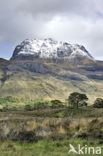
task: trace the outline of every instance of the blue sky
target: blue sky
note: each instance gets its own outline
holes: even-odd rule
[[[87,50],[91,53],[91,55],[97,59],[103,60],[103,0],[8,0],[10,1],[4,0],[0,0],[0,57],[7,58],[8,60],[11,56],[16,45],[20,43],[24,40],[28,38],[52,38],[59,41],[66,41],[72,44],[81,44],[85,46]]]
[[[13,53],[13,44],[9,43],[1,43],[0,46],[0,57],[3,58],[9,59],[12,55]]]

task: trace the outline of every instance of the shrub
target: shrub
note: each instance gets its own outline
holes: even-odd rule
[[[17,107],[14,106],[10,108],[9,107],[10,111],[17,111]]]
[[[2,110],[3,111],[5,112],[9,110],[8,106],[4,106]]]
[[[34,109],[43,109],[48,107],[48,102],[44,101],[39,102],[41,101],[39,101],[34,104]]]
[[[96,108],[103,108],[103,99],[99,98],[97,98],[94,103],[93,107]]]
[[[29,111],[33,110],[31,106],[29,105],[25,105],[25,108],[23,108],[27,111]]]
[[[36,141],[35,133],[31,131],[22,131],[24,132],[20,132],[18,135],[17,140],[22,141],[23,141],[26,142],[24,141],[28,142],[32,142]]]
[[[51,103],[51,107],[54,108],[63,107],[63,103],[59,100],[52,100]]]
[[[7,104],[8,102],[11,103],[15,103],[19,102],[19,99],[11,96],[7,96],[7,97],[0,98],[0,104]]]

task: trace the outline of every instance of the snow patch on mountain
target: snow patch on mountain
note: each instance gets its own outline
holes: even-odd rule
[[[70,59],[78,57],[84,57],[89,59],[93,59],[93,58],[85,48],[84,46],[75,44],[70,44],[66,42],[59,42],[54,40],[50,38],[48,39],[41,40],[35,39],[31,40],[27,39],[22,42],[21,44],[16,47],[13,54],[12,59],[21,58],[31,57],[32,58],[57,58],[59,59],[66,58]]]

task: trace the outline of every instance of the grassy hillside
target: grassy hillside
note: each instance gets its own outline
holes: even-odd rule
[[[0,97],[11,96],[29,99],[45,98],[46,99],[59,99],[63,101],[65,101],[68,97],[70,93],[75,91],[79,92],[86,93],[90,100],[90,102],[92,102],[98,97],[102,97],[103,87],[103,62],[86,60],[77,64],[72,64],[66,60],[52,60],[36,59],[33,61],[23,60],[25,61],[8,61],[1,59],[0,64]]]
[[[68,98],[69,94],[74,91],[86,93],[90,100],[90,102],[94,101],[96,98],[97,97],[102,97],[103,85],[103,81],[101,80],[92,80],[84,81],[70,80],[66,80],[62,78],[51,76],[53,75],[47,74],[42,75],[44,74],[35,73],[27,71],[23,71],[25,72],[7,72],[5,81],[0,81],[0,96],[3,97],[7,96],[22,97],[28,99],[35,99],[39,98],[52,99],[60,99],[63,101]],[[1,80],[3,76],[3,72],[1,70],[0,75]]]

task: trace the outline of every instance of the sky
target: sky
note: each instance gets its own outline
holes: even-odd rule
[[[59,41],[64,41],[68,42],[72,44],[83,44],[93,57],[99,60],[103,60],[103,0],[0,0],[0,57],[2,57],[8,59],[12,56],[15,46],[20,43],[24,40],[27,39],[31,39],[35,38],[39,39],[48,38],[52,38]]]

